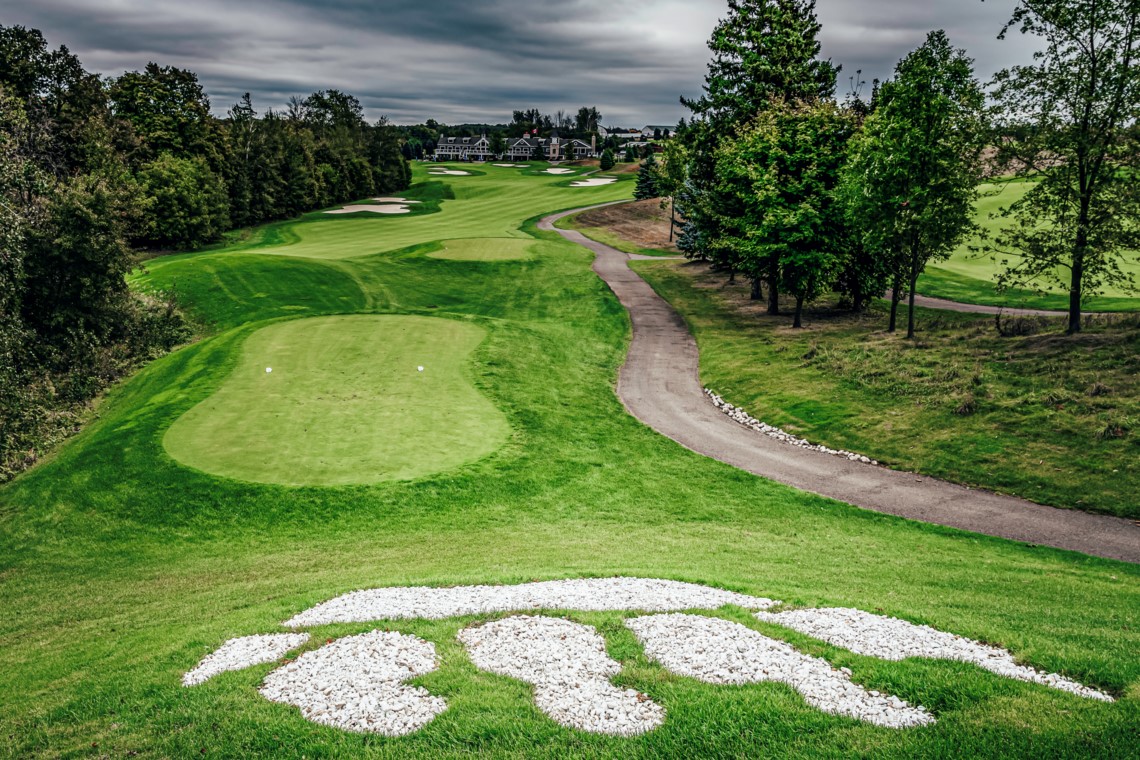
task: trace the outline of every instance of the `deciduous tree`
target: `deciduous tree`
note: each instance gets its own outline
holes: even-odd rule
[[[1140,245],[1140,142],[1136,128],[1140,115],[1140,0],[1020,0],[1001,37],[1013,29],[1040,38],[1045,46],[1034,64],[1001,71],[994,79],[998,126],[1006,139],[1005,154],[1022,174],[1033,174],[1039,181],[1007,211],[1009,222],[998,238],[999,249],[1010,254],[998,283],[1002,285],[1058,282],[1069,290],[1068,332],[1080,332],[1083,299],[1107,285],[1135,286],[1120,265],[1126,255],[1135,257]]]

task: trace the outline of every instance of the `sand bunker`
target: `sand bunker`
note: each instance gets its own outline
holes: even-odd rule
[[[589,179],[581,180],[571,183],[570,187],[597,187],[611,184],[616,182],[617,178],[591,178]]]
[[[459,170],[445,169],[429,169],[429,174],[440,176],[471,176],[469,172]]]
[[[376,205],[366,204],[359,205],[351,205],[335,210],[326,211],[325,214],[348,214],[361,212],[365,212],[383,214],[405,214],[410,213],[410,209],[403,205],[389,204]]]
[[[492,165],[494,166],[504,168],[526,168],[526,164],[497,163]]]
[[[550,168],[545,170],[545,173],[550,174],[557,175],[574,174],[576,170],[565,168]]]
[[[420,204],[421,201],[395,197],[386,197],[382,198],[373,198],[372,200],[377,203],[387,204],[387,203],[410,204]]]

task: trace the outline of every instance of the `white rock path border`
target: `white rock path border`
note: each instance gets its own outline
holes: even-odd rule
[[[837,456],[856,462],[860,462],[864,464],[879,465],[878,461],[862,455],[844,450],[837,450],[821,445],[813,444],[806,440],[795,436],[781,429],[767,424],[755,419],[744,410],[729,403],[710,389],[705,387],[704,391],[715,407],[740,424],[762,434],[785,443],[801,448]]]
[[[723,619],[681,614],[669,614],[635,618],[625,621],[644,647],[647,656],[657,661],[672,673],[715,684],[747,684],[772,681],[785,683],[800,693],[809,705],[828,713],[850,717],[880,726],[899,729],[933,724],[936,720],[922,707],[913,707],[898,697],[878,694],[852,682],[848,671],[835,668],[825,660],[803,654],[787,643],[775,640],[737,623]]]
[[[521,680],[534,685],[534,702],[542,712],[561,725],[593,733],[632,737],[650,731],[664,723],[665,710],[641,692],[614,686],[609,679],[621,672],[621,664],[607,655],[604,640],[593,627],[563,619],[547,617],[516,616],[459,631],[458,637],[475,665],[482,670]]]
[[[1036,683],[1083,697],[1108,702],[1115,701],[1109,695],[1053,673],[1046,674],[1033,668],[1017,664],[1012,654],[1004,649],[907,621],[848,608],[796,609],[779,613],[758,612],[754,615],[759,620],[780,625],[861,655],[896,661],[912,657],[961,661],[973,664],[1006,678]]]
[[[215,676],[225,672],[243,670],[252,666],[277,661],[287,653],[304,645],[311,637],[307,632],[297,634],[277,634],[259,635],[230,639],[216,650],[202,659],[195,668],[185,674],[182,679],[182,684],[187,687],[200,685]]]
[[[435,645],[414,636],[392,632],[374,632],[339,639],[317,650],[304,653],[296,660],[269,674],[258,691],[269,700],[299,707],[302,715],[310,721],[354,732],[401,736],[420,730],[447,709],[446,701],[419,687],[401,683],[437,669]]]
[[[443,619],[467,615],[544,610],[665,612],[698,609],[712,610],[729,604],[752,610],[763,610],[778,605],[777,601],[678,581],[640,578],[617,577],[536,582],[510,586],[465,586],[446,588],[424,587],[395,587],[355,591],[313,607],[284,622],[285,627],[300,628],[336,623],[361,623],[393,619]]]

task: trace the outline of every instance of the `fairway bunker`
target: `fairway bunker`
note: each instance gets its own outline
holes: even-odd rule
[[[410,202],[404,201],[399,202],[376,204],[365,204],[347,205],[340,209],[326,211],[325,213],[334,215],[349,214],[364,212],[382,214],[408,214],[411,210],[405,204]]]
[[[749,611],[766,623],[782,626],[867,656],[896,661],[909,657],[966,660],[1006,678],[1032,682],[1094,701],[1112,702],[1110,695],[1058,676],[1013,663],[1009,651],[905,621],[848,609],[811,609],[772,614],[779,601],[673,580],[615,577],[533,582],[509,586],[391,587],[351,592],[308,609],[283,623],[292,629],[401,620],[428,620],[526,613],[460,628],[457,637],[476,668],[532,684],[534,704],[554,722],[590,733],[631,736],[651,731],[664,724],[669,707],[636,690],[618,687],[610,680],[623,672],[622,663],[611,657],[597,628],[542,611],[637,612],[623,621],[649,658],[675,676],[728,687],[777,681],[792,687],[808,705],[820,711],[899,731],[930,725],[938,720],[926,708],[863,686],[853,680],[853,671],[734,621],[708,614],[731,605]],[[445,700],[404,681],[440,668],[433,642],[397,632],[378,631],[334,640],[269,674],[259,691],[268,698],[297,706],[309,720],[360,732],[401,735],[416,731],[448,708]],[[224,671],[240,669],[243,655],[251,666],[267,661],[269,645],[280,651],[298,645],[296,640],[268,641],[265,635],[229,640],[184,677],[184,686],[195,686]],[[705,610],[704,615],[679,612]]]
[[[617,178],[592,178],[588,179],[580,180],[571,183],[570,187],[578,188],[591,187],[598,187],[608,185],[617,182]]]
[[[577,172],[573,169],[565,168],[549,168],[543,171],[547,174],[558,175],[573,174]]]
[[[454,261],[485,262],[493,262],[527,260],[534,258],[532,250],[537,241],[531,239],[509,238],[473,238],[442,241],[443,249],[427,254],[429,258]]]
[[[450,470],[491,454],[505,442],[509,431],[505,416],[470,382],[470,356],[487,334],[482,328],[465,322],[431,317],[354,315],[287,321],[257,330],[246,339],[235,367],[216,392],[175,421],[162,439],[167,452],[178,462],[210,474],[247,481],[298,486],[358,485],[423,477]],[[446,408],[446,425],[433,425],[419,410]],[[431,372],[417,372],[418,366],[431,367]],[[266,372],[268,358],[272,360],[272,373]]]
[[[430,169],[429,174],[440,176],[472,176],[470,172],[460,170],[446,169]]]

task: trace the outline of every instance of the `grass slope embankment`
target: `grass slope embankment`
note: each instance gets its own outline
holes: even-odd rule
[[[685,317],[700,345],[702,382],[758,418],[830,447],[857,451],[898,468],[1013,494],[1039,503],[1140,518],[1140,474],[1133,465],[1140,445],[1140,366],[1140,331],[1135,317],[1103,318],[1078,337],[1063,336],[1063,323],[1052,324],[1042,334],[1004,338],[997,333],[993,317],[925,310],[919,314],[920,339],[914,343],[886,332],[886,307],[880,304],[861,316],[819,307],[809,316],[807,330],[791,330],[788,317],[768,317],[764,305],[749,301],[749,286],[742,280],[733,286],[701,264],[636,262],[632,265]]]
[[[98,420],[49,461],[0,490],[0,756],[295,757],[670,757],[1123,757],[1133,753],[1140,716],[1140,573],[1134,566],[902,521],[794,491],[690,453],[627,416],[613,391],[629,336],[629,317],[590,269],[589,254],[525,222],[545,212],[629,196],[629,184],[574,190],[513,170],[484,167],[485,176],[449,178],[456,197],[431,215],[361,219],[305,219],[277,228],[278,241],[155,261],[137,286],[176,284],[182,299],[212,329],[212,336],[150,365],[110,394]],[[401,739],[357,735],[307,723],[294,708],[268,702],[255,689],[271,665],[223,675],[193,690],[180,686],[181,675],[230,637],[277,631],[286,617],[349,590],[386,585],[486,583],[618,574],[681,579],[807,604],[843,605],[892,614],[1011,648],[1027,664],[1070,675],[1121,697],[1115,704],[1094,702],[951,662],[888,662],[852,654],[729,610],[721,613],[851,669],[857,682],[929,707],[939,720],[929,728],[892,731],[821,713],[785,685],[715,686],[671,675],[647,659],[615,614],[566,614],[599,627],[611,654],[625,664],[617,683],[642,690],[669,710],[665,726],[636,738],[601,737],[561,727],[536,710],[529,685],[475,670],[453,636],[471,618],[315,628],[312,642],[379,627],[414,633],[437,644],[441,669],[415,681],[448,700],[449,710],[422,731]],[[420,479],[343,487],[286,487],[218,477],[179,465],[161,446],[173,424],[229,382],[254,331],[280,320],[345,314],[435,316],[479,326],[487,336],[463,364],[469,380],[505,417],[510,437],[495,454]],[[504,262],[441,261],[430,257],[446,238],[501,237],[537,237],[531,260]],[[446,398],[421,412],[424,425],[446,426]]]
[[[980,188],[981,195],[976,206],[975,221],[983,231],[986,237],[968,241],[959,247],[948,260],[931,264],[920,278],[917,289],[921,294],[961,302],[1003,307],[1067,311],[1069,306],[1068,290],[1069,272],[1058,268],[1054,282],[1039,281],[1032,287],[1011,288],[999,293],[994,283],[1004,261],[1017,262],[1019,257],[1011,253],[996,254],[971,250],[993,244],[1001,228],[1011,223],[999,214],[1025,195],[1032,185],[1032,180],[1015,179],[983,184]],[[1083,306],[1088,312],[1140,312],[1140,295],[1116,284],[1105,288],[1102,293],[1086,297]],[[1140,253],[1132,252],[1122,258],[1121,271],[1134,277],[1140,286]]]

